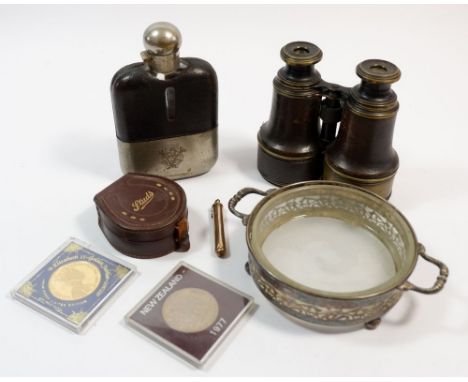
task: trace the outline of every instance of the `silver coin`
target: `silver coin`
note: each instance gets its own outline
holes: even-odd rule
[[[185,333],[193,333],[205,330],[215,323],[219,313],[219,306],[215,297],[209,292],[205,290],[197,288],[185,288],[172,293],[165,301],[162,308],[162,316],[168,326],[177,331]]]

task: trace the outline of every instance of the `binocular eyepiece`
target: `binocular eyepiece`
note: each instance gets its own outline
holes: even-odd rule
[[[280,186],[301,181],[322,179],[339,181],[360,186],[388,199],[391,193],[393,179],[398,168],[398,156],[392,146],[392,139],[398,104],[397,97],[390,85],[401,77],[400,69],[388,61],[372,59],[361,62],[355,69],[362,82],[352,88],[348,88],[322,80],[314,65],[322,59],[322,51],[316,45],[306,42],[291,42],[282,48],[281,57],[286,64],[277,74],[273,81],[274,89],[270,119],[262,125],[258,134],[258,170],[267,181]],[[339,133],[335,133],[340,122]]]

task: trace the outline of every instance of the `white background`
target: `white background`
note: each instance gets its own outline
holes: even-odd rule
[[[0,7],[0,66],[1,186],[0,327],[0,375],[95,376],[245,376],[360,376],[431,376],[468,374],[468,158],[467,94],[468,84],[468,8],[463,6],[272,6],[160,6],[4,7]],[[261,123],[269,117],[273,77],[283,64],[278,54],[282,45],[295,40],[308,40],[319,45],[325,56],[317,67],[324,79],[350,86],[358,82],[354,67],[365,58],[385,58],[400,66],[403,76],[394,87],[401,102],[393,141],[401,162],[391,201],[407,216],[429,254],[446,262],[451,272],[447,286],[439,295],[428,296],[407,292],[396,307],[384,317],[378,330],[336,334],[325,334],[306,329],[284,318],[265,300],[243,269],[247,253],[242,224],[229,213],[228,228],[232,256],[224,261],[214,257],[208,233],[208,208],[217,197],[224,203],[243,186],[270,188],[256,170],[256,134]],[[148,24],[162,19],[177,24],[183,35],[182,56],[199,56],[211,62],[219,77],[219,161],[207,175],[180,181],[188,196],[192,249],[187,253],[175,253],[157,260],[130,260],[113,249],[98,228],[93,196],[120,176],[109,90],[110,78],[121,66],[138,61],[142,47],[141,34]],[[122,322],[123,316],[181,259],[255,297],[259,307],[221,350],[209,367],[200,372],[130,331]],[[141,274],[83,336],[75,335],[11,299],[8,291],[70,235],[91,243],[95,249],[126,259],[137,266]],[[438,270],[420,260],[411,280],[422,287],[432,285]],[[256,201],[253,197],[239,206],[247,212]]]

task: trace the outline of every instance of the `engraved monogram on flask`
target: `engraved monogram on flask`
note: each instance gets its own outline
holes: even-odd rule
[[[134,212],[137,212],[143,210],[154,198],[154,192],[150,191],[146,191],[145,196],[132,202],[132,207]]]
[[[163,149],[159,151],[162,161],[166,167],[167,170],[173,168],[177,168],[182,162],[184,158],[184,154],[187,150],[180,145],[176,146],[171,146]]]

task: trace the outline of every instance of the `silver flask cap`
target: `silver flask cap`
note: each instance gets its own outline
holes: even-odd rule
[[[143,42],[146,50],[142,52],[142,58],[150,67],[154,72],[167,74],[176,71],[179,65],[179,51],[182,40],[181,33],[175,25],[167,22],[156,22],[147,27],[143,35]]]

